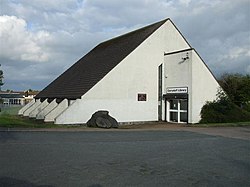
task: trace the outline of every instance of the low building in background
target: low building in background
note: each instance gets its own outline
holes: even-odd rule
[[[25,105],[24,95],[19,92],[15,92],[1,91],[0,93],[0,97],[2,101],[2,105],[5,106],[20,105]]]
[[[33,100],[35,96],[40,92],[38,91],[26,91],[22,92],[18,91],[0,91],[0,98],[2,101],[1,105],[2,104],[4,106],[23,106],[27,104]]]
[[[28,91],[23,92],[25,104],[27,104],[33,100],[35,96],[39,93],[39,91],[35,91],[31,90],[33,91],[28,90]]]

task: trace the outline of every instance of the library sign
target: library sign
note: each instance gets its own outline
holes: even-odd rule
[[[167,89],[167,94],[187,94],[188,92],[188,88],[186,87],[170,87],[168,88]]]

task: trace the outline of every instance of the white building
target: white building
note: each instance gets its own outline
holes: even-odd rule
[[[214,100],[219,86],[216,80],[208,68],[195,50],[190,45],[170,19],[164,20],[99,44],[50,84],[36,96],[36,100],[29,104],[19,111],[20,115],[32,117],[46,121],[51,121],[57,124],[79,124],[86,123],[93,113],[99,110],[108,110],[113,117],[119,122],[157,121],[162,120],[173,122],[197,123],[200,119],[200,111],[205,102]]]
[[[6,106],[10,106],[23,105],[25,104],[24,96],[19,92],[12,92],[4,91],[0,91],[0,98],[2,101],[2,105]]]
[[[25,104],[27,104],[32,101],[39,92],[40,91],[38,91],[27,90],[23,92],[24,97],[25,101]]]
[[[40,91],[20,91],[0,91],[0,99],[2,100],[2,104],[5,106],[12,106],[21,105],[25,105],[32,101],[34,98],[39,92]]]

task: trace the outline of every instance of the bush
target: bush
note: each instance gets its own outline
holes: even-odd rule
[[[227,95],[233,103],[247,111],[250,112],[250,75],[234,74],[225,74],[220,77],[219,82],[224,91],[228,94]]]
[[[249,113],[250,111],[250,102],[248,102],[248,103],[244,105],[244,110],[248,111]]]
[[[210,102],[208,102],[202,107],[201,114],[201,118],[200,123],[217,123],[236,122],[243,122],[250,121],[250,112],[247,111],[242,109],[235,104],[223,94],[219,93],[218,95],[218,99],[214,101]]]

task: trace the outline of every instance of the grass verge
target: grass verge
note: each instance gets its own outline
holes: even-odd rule
[[[61,127],[63,126],[56,125],[52,123],[44,123],[43,121],[39,121],[26,118],[22,118],[22,117],[16,115],[4,114],[0,116],[0,127],[4,127],[11,128],[15,127],[28,128],[56,128]]]
[[[11,128],[60,128],[65,127],[66,126],[56,125],[52,123],[45,123],[42,121],[27,118],[23,117],[17,115],[19,109],[20,111],[21,107],[16,106],[14,107],[3,107],[1,108],[0,117],[0,127]]]

